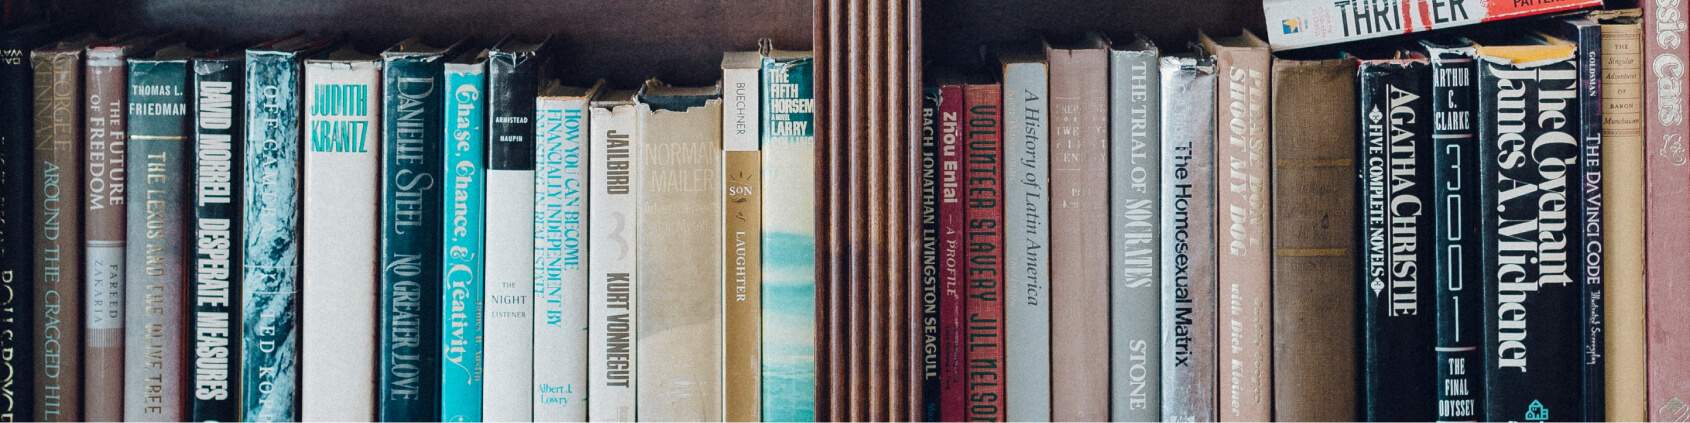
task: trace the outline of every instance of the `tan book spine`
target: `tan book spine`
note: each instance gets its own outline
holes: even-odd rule
[[[84,381],[86,418],[91,421],[117,421],[123,418],[124,297],[126,228],[125,219],[127,131],[125,125],[127,81],[124,48],[115,46],[89,47],[85,84],[86,104],[86,222],[86,324],[84,360],[87,366]]]
[[[1222,421],[1266,421],[1272,418],[1271,362],[1272,358],[1270,267],[1269,162],[1270,136],[1268,132],[1269,85],[1272,57],[1266,43],[1247,32],[1239,36],[1215,38],[1203,33],[1201,41],[1215,56],[1220,84],[1216,91],[1216,185],[1219,226],[1218,272],[1221,283],[1219,299],[1220,375],[1219,409]]]
[[[81,141],[82,119],[82,51],[81,47],[61,48],[33,51],[35,115],[34,184],[36,199],[34,218],[40,227],[35,236],[37,286],[34,293],[36,303],[35,378],[35,418],[41,421],[64,422],[82,421],[83,332],[83,201],[82,174],[83,146]]]
[[[1108,79],[1107,46],[1097,37],[1089,37],[1077,48],[1047,48],[1050,79],[1050,170],[1051,316],[1052,362],[1051,419],[1058,421],[1103,421],[1109,419],[1109,316],[1108,173]]]
[[[761,55],[756,52],[726,52],[722,63],[724,94],[721,132],[723,163],[721,171],[723,207],[722,283],[724,373],[723,396],[725,418],[730,421],[753,421],[761,419],[761,364],[762,269],[761,248],[762,229],[761,208],[763,195],[760,148],[762,123],[761,112]]]
[[[1604,22],[1601,26],[1601,71],[1602,133],[1604,144],[1603,189],[1605,196],[1603,231],[1606,243],[1603,260],[1606,264],[1606,330],[1605,355],[1607,419],[1611,421],[1644,421],[1648,419],[1646,378],[1645,269],[1645,165],[1643,83],[1643,31],[1636,21]]]
[[[1355,330],[1356,297],[1355,278],[1355,149],[1354,120],[1331,118],[1351,115],[1356,105],[1356,60],[1293,61],[1279,60],[1274,63],[1271,105],[1274,112],[1272,119],[1272,257],[1273,405],[1273,421],[1356,421],[1356,347],[1350,336]]]

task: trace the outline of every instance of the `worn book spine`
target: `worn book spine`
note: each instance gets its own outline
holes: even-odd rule
[[[1056,340],[1051,347],[1052,376],[1051,399],[1052,420],[1101,421],[1109,418],[1109,319],[1109,273],[1108,202],[1109,80],[1107,54],[1104,48],[1048,49],[1051,122],[1050,165],[1051,276],[1050,281],[1051,339]]]
[[[762,74],[762,189],[762,314],[762,419],[766,421],[804,421],[817,419],[815,389],[817,344],[815,257],[816,237],[814,188],[816,167],[814,64],[810,57],[764,60]]]
[[[1643,9],[1643,78],[1646,169],[1645,263],[1648,282],[1690,280],[1690,262],[1679,252],[1690,251],[1690,229],[1682,223],[1690,220],[1690,144],[1690,122],[1686,121],[1686,67],[1690,62],[1690,40],[1686,36],[1687,21],[1690,17],[1690,1],[1681,0],[1639,1]],[[1683,420],[1690,417],[1690,327],[1680,324],[1685,319],[1679,305],[1690,302],[1690,284],[1649,283],[1646,287],[1648,396],[1649,421]]]
[[[965,87],[966,131],[963,184],[966,226],[964,246],[967,311],[965,322],[968,412],[969,421],[1005,421],[1005,399],[1004,292],[1004,199],[1003,184],[1002,87],[997,84],[970,84]]]
[[[965,299],[964,238],[965,228],[963,191],[964,103],[963,85],[959,84],[947,84],[941,87],[939,114],[939,148],[939,280],[942,285],[939,303],[940,321],[939,325],[940,421],[960,421],[966,419],[966,375],[964,322],[966,307]]]
[[[443,96],[445,115],[443,122],[445,175],[442,202],[442,272],[440,352],[440,417],[442,421],[480,421],[482,414],[483,341],[486,237],[485,229],[487,208],[483,198],[487,180],[486,149],[486,71],[485,62],[449,63],[444,65],[444,87],[451,95]]]
[[[33,297],[37,278],[33,268],[35,256],[32,235],[37,229],[32,211],[35,195],[30,176],[33,165],[33,119],[31,114],[34,100],[32,66],[28,53],[43,38],[37,33],[26,30],[0,35],[0,290],[7,294],[0,297],[0,389],[0,418],[15,421],[36,421],[34,398],[36,389],[34,379],[35,301]]]
[[[1158,421],[1161,415],[1161,338],[1160,333],[1161,273],[1159,267],[1161,232],[1161,173],[1160,84],[1157,49],[1150,47],[1141,49],[1114,49],[1110,51],[1110,239],[1110,380],[1110,419],[1117,421]],[[1021,366],[1011,364],[1012,371]],[[1018,413],[1012,404],[1011,413]]]
[[[1429,109],[1434,117],[1431,138],[1432,181],[1431,212],[1434,216],[1433,270],[1434,292],[1435,374],[1436,418],[1441,421],[1471,421],[1478,418],[1477,411],[1481,409],[1482,372],[1471,371],[1484,363],[1481,349],[1483,304],[1479,271],[1480,264],[1477,202],[1480,176],[1477,172],[1479,155],[1474,124],[1474,110],[1477,76],[1476,62],[1470,51],[1462,51],[1463,47],[1427,46],[1432,76]]]
[[[1602,22],[1601,91],[1603,154],[1602,182],[1604,209],[1602,228],[1605,243],[1603,249],[1606,325],[1604,336],[1606,419],[1612,421],[1643,421],[1649,418],[1647,403],[1647,347],[1645,313],[1645,213],[1644,188],[1646,184],[1644,134],[1644,66],[1642,26],[1634,20]]]
[[[338,420],[367,420],[375,418],[375,380],[377,281],[380,166],[379,141],[381,86],[379,63],[373,60],[311,60],[304,64],[304,140],[301,239],[301,312],[300,418],[307,421]]]
[[[919,166],[920,212],[918,218],[920,233],[919,265],[918,325],[915,348],[919,348],[914,369],[919,375],[919,387],[913,388],[920,392],[919,412],[911,420],[937,421],[939,417],[941,344],[940,317],[940,246],[939,177],[939,129],[940,89],[936,86],[926,86],[923,91],[921,140],[919,147]]]
[[[1356,244],[1357,188],[1355,119],[1331,117],[1352,115],[1357,106],[1356,61],[1351,58],[1313,61],[1275,60],[1272,89],[1273,161],[1273,236],[1274,421],[1356,421],[1357,417],[1357,344],[1354,340],[1357,302]]]
[[[1160,62],[1161,136],[1161,225],[1164,231],[1160,244],[1161,302],[1161,419],[1169,421],[1215,421],[1219,415],[1217,405],[1219,375],[1217,326],[1218,298],[1215,190],[1215,104],[1217,85],[1213,57],[1186,55],[1164,57]]]
[[[128,151],[127,173],[136,177],[127,198],[129,229],[127,239],[133,242],[126,252],[126,321],[124,371],[123,421],[182,421],[186,419],[186,328],[189,250],[187,223],[191,214],[189,189],[190,119],[187,112],[190,93],[187,59],[169,60],[132,60],[128,66],[127,131],[131,140]]]
[[[33,299],[35,303],[35,376],[34,418],[40,421],[82,421],[83,329],[83,216],[82,71],[83,57],[80,48],[39,50],[32,53],[34,114],[33,189],[32,217],[38,224],[33,240],[35,255],[33,267],[37,279]]]
[[[1219,287],[1219,327],[1221,376],[1219,401],[1222,421],[1266,421],[1271,419],[1271,365],[1272,355],[1269,241],[1271,220],[1267,209],[1271,199],[1267,184],[1269,171],[1268,88],[1272,59],[1266,46],[1217,46],[1215,50],[1218,79],[1216,106],[1215,180],[1217,221],[1218,276],[1224,285]]]
[[[489,177],[487,183],[486,203],[497,206],[488,208],[485,310],[483,397],[482,416],[489,421],[528,420],[533,419],[535,290],[534,227],[536,174],[534,170],[535,136],[534,116],[538,85],[538,58],[526,52],[492,50],[488,57],[487,142]]]
[[[1004,401],[1001,415],[1007,421],[1037,421],[1050,419],[1051,366],[1045,365],[1006,365],[1010,363],[1050,363],[1050,305],[1049,123],[1048,66],[1042,60],[1005,63],[1003,72],[1001,180],[1003,220],[1002,265],[1004,270],[1002,342],[1004,346]]]
[[[720,185],[720,101],[712,98],[699,106],[673,110],[642,102],[637,117],[643,144],[637,159],[642,183],[638,185],[637,234],[639,301],[638,359],[637,416],[643,420],[721,420],[721,342],[720,265],[721,225],[716,216],[721,206]]]
[[[1606,419],[1605,400],[1605,362],[1604,345],[1607,308],[1605,304],[1605,264],[1603,258],[1605,239],[1602,223],[1605,213],[1604,192],[1602,188],[1604,141],[1602,136],[1601,75],[1602,69],[1601,26],[1587,17],[1571,17],[1561,21],[1563,36],[1577,46],[1576,57],[1578,74],[1577,97],[1579,125],[1574,132],[1579,138],[1576,183],[1571,189],[1576,200],[1571,207],[1575,210],[1578,239],[1576,264],[1578,269],[1577,278],[1583,293],[1580,299],[1582,314],[1579,335],[1581,341],[1580,362],[1582,415],[1574,418],[1585,421],[1602,421]]]
[[[297,305],[299,267],[301,116],[300,102],[301,60],[297,52],[252,50],[246,52],[246,127],[243,190],[243,213],[242,342],[242,418],[255,421],[284,421],[297,419],[298,332]]]
[[[1579,118],[1576,109],[1579,77],[1576,60],[1569,45],[1565,57],[1518,65],[1486,57],[1480,64],[1478,123],[1480,146],[1480,217],[1483,264],[1480,273],[1486,288],[1484,326],[1485,383],[1484,420],[1583,421],[1581,389],[1575,382],[1582,374],[1582,336],[1555,336],[1578,333],[1582,328],[1582,289],[1578,281],[1578,235],[1576,194],[1578,190]]]
[[[761,384],[762,362],[761,350],[762,282],[762,236],[761,223],[763,192],[760,152],[762,117],[762,56],[758,52],[726,52],[723,64],[724,105],[722,114],[723,178],[723,207],[720,219],[723,223],[723,283],[724,379],[724,417],[730,421],[754,421],[762,418]]]
[[[378,418],[384,421],[438,421],[440,313],[442,200],[444,89],[442,57],[437,54],[392,55],[384,59],[381,117],[383,175],[381,226],[381,289],[379,361]],[[512,411],[526,417],[527,411]]]
[[[84,356],[86,368],[82,382],[86,394],[83,405],[85,417],[92,421],[117,421],[123,418],[124,301],[127,180],[126,75],[127,46],[102,46],[88,48],[85,84],[86,127],[85,197],[86,219],[84,223],[86,265]]]
[[[242,236],[241,194],[244,157],[244,146],[238,137],[242,135],[244,118],[242,85],[244,67],[240,57],[195,59],[193,80],[194,154],[193,186],[194,190],[192,316],[189,320],[193,341],[193,353],[189,364],[193,388],[188,419],[195,421],[233,421],[239,417],[241,368],[240,301],[242,266],[241,244]]]
[[[587,378],[588,280],[584,231],[592,220],[587,214],[589,199],[581,187],[588,186],[586,99],[579,98],[542,97],[537,101],[535,119],[534,244],[535,297],[533,403],[535,421],[585,421],[587,417]]]
[[[593,216],[588,228],[589,313],[588,348],[588,418],[594,421],[632,421],[635,417],[635,380],[637,345],[633,338],[636,326],[635,275],[636,186],[639,168],[634,158],[639,146],[633,105],[594,103],[591,108],[588,126],[590,137],[588,165],[589,215]]]
[[[1335,2],[1312,0],[1267,0],[1262,3],[1269,36],[1275,50],[1286,50],[1443,29],[1603,6],[1600,0],[1507,3],[1487,2],[1456,2],[1431,5],[1410,0],[1373,0],[1362,2]]]
[[[1434,312],[1430,311],[1433,277],[1424,271],[1433,267],[1433,247],[1433,211],[1425,206],[1431,193],[1431,166],[1430,72],[1424,59],[1363,61],[1359,73],[1360,160],[1357,171],[1362,180],[1360,229],[1363,238],[1361,304],[1362,382],[1363,420],[1430,420],[1434,418],[1436,396],[1431,378],[1436,360],[1431,346],[1435,340]],[[1423,379],[1424,383],[1403,382]]]

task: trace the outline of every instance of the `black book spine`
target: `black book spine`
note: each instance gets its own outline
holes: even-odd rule
[[[920,192],[920,260],[919,327],[922,333],[919,337],[922,405],[922,421],[939,421],[940,393],[939,352],[942,345],[939,341],[939,300],[940,296],[938,280],[939,266],[938,174],[937,119],[940,97],[938,86],[928,86],[923,89],[922,124],[919,164]]]
[[[384,164],[381,251],[382,307],[379,378],[379,418],[383,421],[438,421],[439,368],[440,268],[441,187],[443,131],[443,61],[441,55],[401,55],[385,60],[383,96],[382,157]]]
[[[488,168],[494,170],[534,170],[535,130],[534,122],[541,58],[536,52],[515,52],[494,49],[490,53],[488,59],[488,114],[491,123],[489,127]]]
[[[192,70],[193,163],[192,274],[190,333],[193,345],[189,367],[190,389],[188,418],[194,421],[236,421],[241,407],[237,393],[240,386],[241,367],[240,338],[234,331],[241,320],[240,301],[235,294],[241,292],[241,187],[244,151],[238,135],[243,133],[243,64],[240,58],[196,59]]]
[[[1564,59],[1532,63],[1529,68],[1494,60],[1481,60],[1478,100],[1481,184],[1480,216],[1483,266],[1481,270],[1485,291],[1485,421],[1584,421],[1581,393],[1583,335],[1582,287],[1578,282],[1578,171],[1579,149],[1578,71],[1574,57]]]
[[[30,343],[33,338],[33,238],[34,224],[32,208],[34,203],[32,182],[33,114],[33,72],[28,50],[38,41],[34,33],[5,34],[0,40],[0,421],[36,421],[31,405],[34,397],[33,350]]]
[[[1363,418],[1370,421],[1425,421],[1434,419],[1434,340],[1433,298],[1434,226],[1432,208],[1432,169],[1430,101],[1430,72],[1426,62],[1417,60],[1363,62],[1360,72],[1361,184],[1361,235],[1364,239],[1361,257],[1362,280]]]
[[[1578,249],[1583,291],[1582,362],[1583,372],[1581,397],[1585,421],[1603,421],[1607,419],[1605,405],[1604,313],[1603,232],[1602,134],[1601,75],[1601,31],[1599,25],[1587,19],[1576,19],[1572,36],[1578,47],[1580,137],[1578,203],[1581,242]]]
[[[1437,254],[1435,265],[1436,371],[1437,419],[1441,421],[1471,421],[1477,418],[1482,380],[1480,347],[1482,330],[1482,289],[1479,283],[1479,234],[1476,226],[1479,176],[1476,171],[1479,158],[1474,122],[1476,63],[1471,54],[1431,47],[1432,89],[1431,108],[1433,119],[1433,205],[1436,235],[1434,250]]]

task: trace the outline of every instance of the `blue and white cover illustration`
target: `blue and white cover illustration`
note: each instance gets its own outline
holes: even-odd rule
[[[777,52],[767,52],[763,67],[763,180],[764,188],[763,215],[763,373],[762,382],[763,420],[768,421],[813,421],[815,417],[815,353],[814,202],[814,128],[813,61],[809,52]]]

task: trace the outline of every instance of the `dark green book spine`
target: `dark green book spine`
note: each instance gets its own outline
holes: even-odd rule
[[[443,63],[440,55],[397,55],[385,59],[383,85],[382,159],[384,171],[383,186],[381,262],[382,294],[379,379],[379,416],[382,421],[438,421],[439,366],[440,266],[441,227],[442,119]]]
[[[1479,234],[1476,226],[1479,176],[1476,171],[1479,154],[1473,126],[1476,76],[1476,61],[1469,53],[1458,48],[1427,45],[1433,74],[1431,105],[1434,118],[1432,141],[1433,206],[1436,234],[1434,249],[1437,253],[1435,264],[1436,372],[1437,419],[1441,421],[1473,421],[1479,409],[1483,359],[1479,346],[1482,339],[1482,284],[1478,283],[1479,259]]]
[[[241,292],[241,184],[244,147],[239,141],[244,115],[238,111],[243,102],[241,57],[198,59],[194,63],[193,90],[194,146],[193,247],[192,318],[188,319],[193,346],[189,362],[191,387],[189,419],[195,421],[236,421],[241,407],[237,393],[241,385],[241,337],[236,332],[241,318],[239,298],[233,294]]]
[[[298,305],[301,136],[301,59],[298,52],[253,50],[246,53],[246,122],[243,213],[242,342],[242,419],[249,421],[292,421],[298,419],[296,392],[298,372]]]
[[[188,103],[190,96],[187,60],[133,60],[129,61],[127,123],[129,135],[127,170],[132,179],[127,194],[127,229],[125,311],[124,419],[181,421],[187,418],[186,403],[177,399],[186,397],[186,321],[188,308],[189,250],[187,223],[191,214],[188,174],[190,148]]]
[[[33,115],[33,73],[28,51],[39,42],[39,31],[19,31],[0,35],[0,292],[5,292],[0,297],[0,385],[8,389],[0,389],[0,421],[36,421],[32,406],[34,397],[33,358],[33,289],[34,273],[32,269],[35,253],[32,245],[35,228],[32,210],[34,199],[32,181]]]

